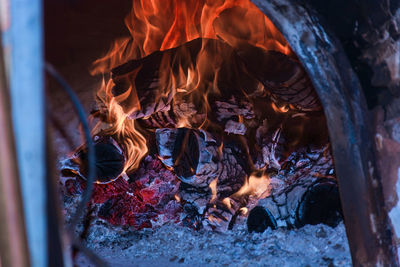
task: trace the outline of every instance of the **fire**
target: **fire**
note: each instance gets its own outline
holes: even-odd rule
[[[228,209],[231,209],[232,208],[231,199],[227,197],[228,198],[224,198],[222,202]]]
[[[240,207],[240,211],[243,215],[247,215],[249,211],[250,210],[246,207],[242,207],[241,209]]]
[[[211,190],[212,195],[211,202],[214,202],[217,198],[217,188],[218,178],[215,179],[211,182],[209,186]]]
[[[141,0],[132,2],[132,9],[130,13],[125,19],[125,23],[130,33],[130,36],[116,40],[110,51],[102,58],[96,61],[93,73],[105,73],[131,59],[142,58],[156,51],[169,49],[198,38],[222,39],[234,47],[244,41],[257,46],[272,50],[276,50],[286,54],[292,53],[287,42],[269,19],[249,0],[155,0],[151,1]]]
[[[239,197],[245,195],[251,196],[255,196],[257,199],[264,198],[269,195],[269,190],[270,180],[268,176],[265,174],[255,173],[251,175],[250,175],[243,186],[234,194],[235,197]]]
[[[285,113],[289,111],[290,109],[291,108],[287,105],[284,105],[279,107],[273,102],[272,101],[271,105],[274,111],[278,113]]]
[[[107,78],[112,69],[130,60],[139,59],[158,51],[162,51],[177,47],[198,38],[220,40],[240,53],[248,44],[270,50],[274,50],[289,55],[294,55],[286,40],[267,17],[249,0],[134,0],[132,4],[132,8],[129,14],[125,19],[125,23],[130,35],[115,41],[110,51],[103,57],[95,61],[92,74],[101,74]],[[184,115],[179,118],[178,127],[199,128],[205,129],[208,125],[207,113],[210,109],[206,96],[211,92],[219,94],[216,82],[223,57],[230,56],[224,54],[224,47],[215,49],[217,56],[209,53],[206,40],[202,47],[193,60],[190,52],[183,48],[174,56],[163,56],[159,72],[158,93],[154,101],[164,103],[157,106],[157,111],[166,110],[180,99],[185,98],[201,104],[203,117],[194,123],[191,119],[193,115]],[[128,89],[118,95],[114,95],[113,89],[114,83],[111,77],[99,89],[97,96],[105,118],[94,130],[94,134],[101,132],[111,135],[124,147],[126,161],[125,171],[135,170],[142,158],[148,153],[145,130],[139,129],[135,121],[139,113],[143,113],[142,117],[150,116],[141,103],[135,84],[135,76],[140,70],[140,66],[135,72],[134,77],[130,78]],[[172,62],[180,61],[187,63],[179,65],[179,70],[172,69]],[[286,108],[277,108],[282,112],[287,112]],[[214,77],[212,81],[208,81],[209,77]],[[197,64],[191,64],[194,59]],[[104,128],[105,122],[108,127]]]

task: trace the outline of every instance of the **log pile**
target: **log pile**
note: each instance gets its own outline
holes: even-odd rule
[[[180,222],[195,229],[203,227],[214,230],[232,229],[239,217],[246,217],[251,209],[248,225],[250,230],[262,231],[266,227],[299,227],[307,223],[321,222],[333,225],[340,219],[337,191],[325,123],[318,98],[301,64],[295,59],[275,51],[268,51],[252,46],[242,46],[237,50],[218,40],[196,39],[182,46],[163,51],[158,51],[144,58],[130,61],[112,70],[112,95],[129,118],[137,123],[148,138],[147,143],[151,156],[159,158],[167,171],[173,173],[179,186],[175,196],[181,206]],[[112,182],[120,176],[131,183],[141,179],[136,173],[143,173],[141,169],[128,173],[123,173],[126,155],[123,150],[123,136],[109,136],[99,133],[96,142],[97,168],[97,181],[101,183]],[[81,146],[71,159],[63,161],[63,174],[85,177],[85,147]],[[121,213],[122,204],[115,205],[115,200],[105,201],[99,212],[103,218],[114,218],[113,212]],[[251,189],[250,178],[258,175],[266,180],[258,190]],[[322,204],[329,209],[329,217],[319,209],[311,208],[313,201],[322,199]],[[107,111],[103,104],[94,113],[107,124]],[[204,60],[199,58],[199,54],[205,54],[210,70],[196,74]],[[131,206],[133,200],[120,200]],[[327,199],[320,197],[326,193]]]

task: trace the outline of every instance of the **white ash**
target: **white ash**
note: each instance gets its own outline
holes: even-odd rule
[[[221,266],[351,266],[351,260],[343,223],[334,228],[323,225],[312,226],[308,225],[300,229],[290,230],[279,229],[275,230],[268,229],[263,233],[248,233],[244,225],[231,231],[220,233],[208,231],[201,231],[197,232],[187,228],[174,225],[165,225],[158,229],[144,230],[135,232],[108,227],[99,221],[91,229],[88,242],[90,247],[112,266],[122,266],[126,267],[133,266]],[[78,258],[78,266],[92,266],[81,254]]]
[[[227,102],[217,101],[215,101],[215,105],[217,110],[216,112],[218,121],[222,121],[233,117],[241,116],[245,119],[252,119],[255,117],[252,104],[248,102],[243,100],[241,101],[236,100],[236,99],[233,95]]]
[[[225,125],[225,132],[229,134],[234,134],[243,135],[245,134],[247,129],[245,125],[242,123],[231,120],[228,120],[226,124]]]

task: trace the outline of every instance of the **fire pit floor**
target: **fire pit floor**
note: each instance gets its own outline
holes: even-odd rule
[[[197,232],[187,228],[174,225],[165,225],[156,229],[148,229],[137,231],[128,231],[106,225],[100,220],[96,220],[93,225],[88,236],[88,243],[94,251],[113,266],[179,266],[351,266],[351,260],[343,222],[334,228],[323,225],[308,225],[300,229],[292,230],[280,229],[276,230],[267,229],[264,233],[248,233],[244,226],[222,233],[217,233],[209,231],[201,231]],[[79,266],[93,266],[80,254],[77,260]]]

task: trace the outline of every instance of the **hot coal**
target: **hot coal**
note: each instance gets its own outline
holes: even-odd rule
[[[95,207],[94,214],[98,217],[116,226],[126,226],[134,229],[151,228],[157,225],[161,225],[167,222],[173,221],[177,223],[181,222],[180,216],[182,212],[182,208],[175,198],[177,192],[179,187],[179,181],[174,174],[165,168],[158,159],[149,156],[142,162],[138,171],[130,176],[129,181],[121,177],[111,183],[103,184],[95,184],[91,200],[91,204]],[[69,179],[65,183],[68,190],[66,193],[73,196],[81,193],[86,185],[86,181],[78,177]]]

